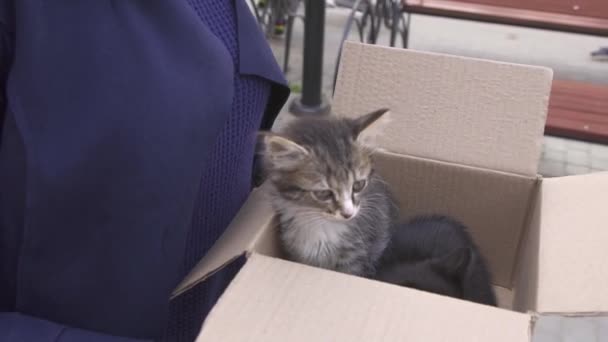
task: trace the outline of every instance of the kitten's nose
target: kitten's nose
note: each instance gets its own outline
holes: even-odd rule
[[[340,213],[343,218],[348,219],[352,217],[354,215],[355,211],[353,210],[344,209],[340,211]]]
[[[356,211],[355,205],[354,204],[351,199],[348,200],[343,202],[340,209],[340,213],[343,218],[348,219],[355,215]]]
[[[353,215],[353,213],[349,213],[342,211],[341,212],[341,216],[346,219],[348,219],[352,217]]]

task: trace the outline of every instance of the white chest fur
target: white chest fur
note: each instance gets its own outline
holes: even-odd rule
[[[302,262],[312,265],[325,268],[334,268],[339,258],[339,250],[344,246],[345,242],[344,234],[348,232],[349,228],[344,223],[331,221],[322,219],[316,219],[294,218],[283,232],[282,236],[283,242],[290,246],[291,253]]]

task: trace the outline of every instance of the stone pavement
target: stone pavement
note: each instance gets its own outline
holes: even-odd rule
[[[589,53],[601,46],[608,46],[608,39],[598,37],[467,21],[418,15],[413,15],[411,25],[410,48],[414,49],[498,60],[512,62],[547,66],[553,68],[556,77],[608,84],[608,63],[591,61]],[[608,170],[608,146],[552,137],[545,137],[543,151],[539,169],[540,174],[547,177],[587,173]],[[340,41],[349,9],[339,8],[327,8],[324,60],[323,91],[331,99],[334,70]],[[286,76],[296,91],[301,85],[302,59],[303,23],[298,20],[294,27],[291,50],[290,69]],[[270,38],[271,45],[281,65],[283,61],[284,43],[283,38]],[[380,33],[379,44],[388,45],[388,35],[386,30]],[[352,30],[348,39],[358,40],[356,32]],[[282,115],[289,115],[286,106]]]
[[[567,317],[555,315],[541,315],[535,323],[534,332],[532,338],[532,342],[608,342],[608,316],[584,317]]]
[[[608,146],[546,136],[545,139],[539,169],[540,174],[548,177],[566,175],[581,174],[608,170]]]

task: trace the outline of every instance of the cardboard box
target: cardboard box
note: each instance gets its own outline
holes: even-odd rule
[[[563,313],[569,315],[592,315],[608,311],[608,173],[543,179],[537,173],[552,77],[550,69],[352,43],[348,42],[344,48],[333,106],[337,115],[355,116],[383,107],[391,108],[392,121],[376,142],[384,149],[376,154],[376,168],[391,185],[399,200],[404,218],[427,213],[450,214],[468,225],[492,271],[501,309],[320,269],[282,260],[277,244],[276,223],[272,210],[264,195],[266,184],[254,191],[227,231],[175,292],[181,294],[245,252],[247,261],[218,302],[203,325],[198,341],[442,341],[519,342],[530,341],[537,313]]]

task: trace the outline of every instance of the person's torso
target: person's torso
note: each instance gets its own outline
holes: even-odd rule
[[[183,272],[181,265],[185,243],[199,189],[201,170],[207,168],[218,140],[232,132],[223,129],[234,111],[235,76],[245,71],[275,82],[281,77],[275,61],[268,58],[267,46],[237,43],[241,60],[243,55],[259,59],[264,68],[236,66],[229,46],[206,26],[187,3],[156,1],[75,3],[63,1],[51,4],[31,0],[15,1],[16,45],[6,91],[8,101],[0,155],[0,201],[4,244],[19,245],[18,258],[1,272],[16,273],[12,289],[17,294],[13,309],[89,329],[134,336],[146,336],[163,329],[167,306],[167,297]],[[252,19],[237,18],[239,30],[251,28]],[[237,14],[246,5],[237,0]],[[261,119],[251,115],[251,126]]]

